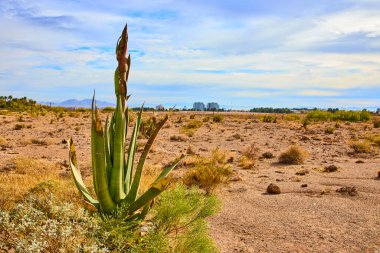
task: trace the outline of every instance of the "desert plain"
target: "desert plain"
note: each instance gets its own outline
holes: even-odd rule
[[[300,122],[285,119],[283,114],[273,115],[278,119],[273,123],[262,122],[263,114],[218,112],[221,117],[220,122],[213,122],[213,113],[191,112],[169,112],[169,120],[159,134],[147,161],[147,166],[162,167],[171,162],[182,153],[187,154],[186,158],[172,174],[178,179],[185,175],[192,156],[209,157],[214,149],[226,155],[226,163],[233,170],[227,181],[219,186],[213,191],[222,201],[221,211],[210,219],[210,233],[221,252],[380,252],[380,182],[378,175],[380,168],[380,147],[371,142],[370,149],[364,152],[355,152],[351,143],[369,140],[374,136],[380,136],[380,128],[374,128],[372,122],[318,122],[312,123],[305,128]],[[11,200],[15,201],[23,195],[9,185],[22,184],[23,173],[15,170],[15,165],[20,159],[43,160],[54,165],[49,173],[56,173],[58,177],[67,182],[67,187],[73,187],[72,197],[79,198],[68,165],[68,157],[67,138],[72,137],[76,147],[79,167],[86,181],[91,180],[90,134],[91,117],[89,112],[67,112],[60,115],[53,113],[38,116],[25,113],[6,113],[0,116],[0,135],[1,139],[0,158],[0,187],[1,191],[0,204],[4,206]],[[290,147],[294,145],[300,147],[306,152],[304,162],[299,164],[287,164],[279,163],[279,156]],[[269,194],[266,189],[271,182],[280,188],[280,194]],[[145,112],[145,119],[153,116],[159,119],[165,112]],[[190,133],[183,127],[194,121],[198,122]],[[13,177],[14,182],[6,182],[6,176],[19,173],[19,177]],[[249,161],[241,159],[248,151],[251,156]],[[109,113],[105,112],[101,114],[104,121]],[[140,138],[139,143],[146,143],[146,138]],[[42,168],[35,173],[47,173]],[[327,128],[333,129],[330,133]]]

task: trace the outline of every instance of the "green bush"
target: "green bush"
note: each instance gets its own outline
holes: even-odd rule
[[[333,134],[334,132],[334,128],[332,127],[328,127],[325,129],[325,133],[328,134]]]
[[[125,220],[122,206],[114,216],[101,216],[97,213],[92,213],[75,205],[61,202],[51,193],[49,184],[41,184],[39,188],[28,193],[25,199],[21,202],[11,211],[4,211],[0,209],[0,230],[2,234],[0,238],[0,252],[90,252],[98,253],[102,252],[165,253],[172,253],[176,252],[185,253],[198,253],[218,252],[208,233],[206,218],[216,213],[220,208],[220,201],[214,196],[205,196],[196,188],[188,189],[180,184],[175,187],[164,192],[160,197],[153,208],[149,222],[142,226],[137,222]]]
[[[306,119],[310,121],[338,121],[338,120],[342,121],[355,122],[368,121],[372,118],[371,117],[370,113],[366,110],[358,111],[349,111],[343,110],[331,111],[313,110],[306,115]]]
[[[380,128],[380,121],[374,121],[373,124],[374,128]]]

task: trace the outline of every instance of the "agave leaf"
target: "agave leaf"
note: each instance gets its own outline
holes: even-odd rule
[[[93,136],[94,141],[93,143],[95,151],[95,168],[92,169],[96,172],[96,184],[98,188],[97,193],[98,200],[101,208],[101,211],[105,213],[110,213],[115,210],[116,206],[111,197],[108,185],[108,182],[105,161],[106,163],[105,152],[104,133],[98,109],[96,107],[95,112],[95,124]]]
[[[96,172],[95,167],[96,169],[95,160],[96,152],[94,143],[95,123],[95,109],[96,105],[95,98],[95,90],[94,93],[92,101],[92,116],[91,135],[91,153],[92,163],[92,167],[93,183],[95,192],[97,195],[97,188]]]
[[[132,203],[136,198],[141,178],[142,171],[146,158],[153,143],[159,131],[168,119],[168,115],[166,115],[164,119],[158,124],[156,128],[152,134],[149,138],[145,146],[138,163],[135,173],[131,188],[126,198],[126,202],[128,203]]]
[[[107,181],[108,183],[111,176],[112,168],[112,166],[110,151],[109,134],[109,120],[108,116],[107,116],[105,124],[104,137],[105,153],[106,171],[107,177]]]
[[[148,190],[129,206],[128,214],[131,215],[136,211],[149,203],[158,195],[164,190],[165,190],[171,180],[165,176],[176,167],[180,161],[181,160],[183,159],[184,155],[183,155],[175,161],[172,165],[164,169],[163,170]]]
[[[71,137],[68,141],[69,151],[69,160],[70,166],[74,179],[76,185],[79,191],[89,203],[95,207],[99,210],[100,206],[98,201],[92,197],[90,193],[86,187],[81,176],[80,172],[77,168],[77,161],[76,156],[75,149],[72,138]]]
[[[128,156],[125,171],[126,169],[125,182],[124,186],[125,188],[125,192],[128,193],[130,189],[130,183],[131,185],[133,166],[136,149],[138,132],[140,127],[142,115],[143,107],[143,105],[140,110],[140,112],[136,120],[136,121],[132,134],[128,150]]]
[[[114,148],[113,153],[113,167],[111,175],[110,187],[110,191],[112,198],[114,202],[119,203],[121,199],[125,198],[124,187],[123,183],[124,177],[124,151],[125,145],[124,147],[125,142],[124,135],[125,121],[125,117],[123,112],[121,99],[121,95],[117,95],[117,107],[115,121]]]

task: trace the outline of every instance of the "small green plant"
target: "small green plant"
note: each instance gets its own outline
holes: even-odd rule
[[[375,121],[373,123],[373,127],[376,128],[380,128],[380,120]]]
[[[115,71],[114,80],[115,92],[117,101],[116,109],[111,118],[107,117],[104,128],[100,118],[100,111],[96,106],[94,93],[92,104],[91,148],[92,160],[92,172],[94,189],[97,199],[93,198],[89,191],[85,186],[78,168],[75,150],[72,138],[68,140],[69,150],[69,157],[70,165],[75,181],[77,187],[86,200],[98,210],[101,214],[116,214],[118,211],[123,210],[123,216],[129,220],[142,220],[148,212],[152,201],[159,194],[167,187],[169,180],[166,176],[177,164],[182,157],[167,168],[163,169],[161,173],[146,192],[139,196],[138,194],[142,172],[146,158],[153,143],[159,131],[168,119],[168,115],[160,122],[149,137],[141,154],[136,168],[134,168],[134,163],[136,152],[137,137],[140,127],[143,108],[139,112],[130,140],[128,149],[125,156],[126,143],[125,142],[128,130],[128,110],[126,109],[127,93],[127,83],[130,67],[130,55],[126,59],[128,38],[127,25],[126,25],[118,41],[116,51],[116,55],[118,62],[118,66]]]
[[[195,119],[195,114],[192,114],[188,117],[191,119]]]
[[[274,117],[270,115],[264,115],[263,119],[262,120],[263,122],[268,123],[277,123],[277,117]]]
[[[205,116],[202,120],[204,122],[209,122],[210,118],[209,116]]]
[[[308,152],[301,147],[299,146],[294,145],[292,146],[291,146],[284,152],[280,154],[279,159],[279,163],[286,164],[303,164],[305,160],[306,160],[308,156]]]

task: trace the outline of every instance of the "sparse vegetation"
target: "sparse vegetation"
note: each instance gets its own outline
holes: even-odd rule
[[[279,159],[279,163],[286,164],[303,164],[307,158],[308,156],[308,152],[300,146],[294,145],[292,146],[291,146],[284,152],[280,154]]]
[[[200,128],[202,126],[202,122],[197,120],[191,120],[181,127],[181,133],[185,134],[190,137],[192,137],[199,127]]]
[[[215,114],[212,119],[214,120],[212,121],[218,123],[223,121],[223,116],[220,114]]]
[[[325,133],[328,134],[333,134],[334,132],[334,128],[332,127],[328,127],[325,129]]]
[[[380,120],[377,120],[373,122],[373,127],[376,128],[380,128]]]
[[[227,164],[227,158],[226,154],[217,149],[212,151],[211,158],[200,157],[196,157],[194,162],[185,175],[183,179],[184,183],[189,186],[194,185],[198,186],[203,189],[208,193],[210,193],[219,185],[227,182],[232,172],[231,168],[229,164]]]
[[[361,140],[363,141],[358,141],[352,142],[350,146],[356,154],[357,153],[371,153],[371,145],[369,141]]]
[[[342,110],[330,111],[314,110],[309,112],[308,112],[306,116],[306,119],[310,121],[338,121],[359,122],[363,122],[368,121],[372,118],[369,112],[365,110],[359,111],[348,111]]]
[[[20,130],[26,127],[25,124],[17,124],[14,126],[14,130]]]

